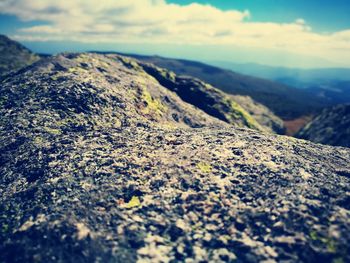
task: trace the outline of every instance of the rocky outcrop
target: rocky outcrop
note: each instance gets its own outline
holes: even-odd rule
[[[161,68],[157,67],[152,64],[133,61],[129,63],[129,59],[124,58],[124,61],[130,66],[142,67],[145,72],[156,79],[160,84],[174,92],[184,101],[193,105],[211,116],[233,125],[241,127],[246,127],[262,131],[265,130],[253,117],[234,100],[230,96],[206,83],[196,78],[184,76],[177,76],[174,72]]]
[[[127,55],[172,71],[179,75],[185,75],[198,78],[228,94],[235,95],[249,96],[256,102],[262,104],[268,108],[278,116],[284,120],[291,120],[317,112],[329,104],[327,100],[323,98],[304,90],[284,85],[280,83],[247,75],[240,74],[236,72],[218,67],[213,66],[200,62],[181,59],[168,58],[157,56],[148,56],[129,54]]]
[[[133,124],[138,125],[150,125],[155,124],[165,127],[198,127],[218,125],[224,125],[221,121],[208,115],[189,104],[183,102],[176,94],[161,86],[155,79],[148,75],[140,68],[130,69],[125,65],[122,57],[114,56],[108,57],[90,54],[67,54],[48,58],[37,63],[31,67],[5,77],[2,81],[2,99],[1,103],[5,111],[2,119],[3,123],[14,123],[17,119],[22,128],[32,131],[31,123],[35,123],[35,126],[45,130],[59,130],[70,131],[96,129],[103,127],[119,128]]]
[[[39,56],[35,55],[29,50],[20,44],[14,41],[3,35],[0,35],[0,76],[5,74],[13,70],[17,70],[23,67],[31,64],[38,60],[39,60]]]
[[[259,123],[261,127],[264,127],[268,132],[280,134],[285,134],[285,129],[283,120],[281,119],[265,106],[253,100],[251,97],[247,96],[235,95],[231,95],[232,99],[243,108]]]
[[[312,141],[317,143],[333,145],[334,146],[339,146],[350,147],[350,104],[343,105],[338,105],[331,108],[324,109],[321,114],[317,116],[300,131],[297,135],[297,137]]]
[[[348,262],[350,253],[349,221],[350,211],[350,149],[318,145],[287,137],[272,135],[230,125],[181,100],[179,95],[163,86],[135,63],[130,67],[123,57],[86,54],[67,54],[50,58],[0,80],[1,93],[6,95],[1,103],[0,142],[0,262],[174,262],[178,261],[249,262],[274,261],[307,262]]]

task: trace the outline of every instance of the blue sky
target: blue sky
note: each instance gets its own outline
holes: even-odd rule
[[[293,21],[298,18],[303,18],[316,32],[330,32],[339,30],[350,29],[350,0],[267,0],[197,0],[196,2],[204,4],[210,4],[224,10],[235,9],[243,10],[248,9],[252,14],[252,20],[256,21],[289,22]],[[188,0],[170,0],[169,3],[185,4],[189,4],[194,1]]]
[[[108,0],[103,1],[91,0],[45,0],[1,0],[0,5],[0,33],[5,34],[23,43],[36,52],[51,53],[66,51],[106,50],[159,55],[201,60],[222,60],[243,63],[253,62],[263,64],[294,67],[350,67],[350,1],[342,0],[292,0],[199,0],[195,1],[187,0]]]

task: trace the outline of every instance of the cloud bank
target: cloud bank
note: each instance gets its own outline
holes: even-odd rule
[[[232,45],[245,47],[284,50],[290,52],[319,57],[341,63],[350,60],[350,30],[322,34],[314,32],[301,17],[289,23],[257,22],[252,21],[250,11],[234,10],[223,11],[212,6],[194,3],[184,6],[168,3],[164,0],[59,0],[1,0],[0,5],[0,13],[15,15],[23,21],[42,21],[43,25],[21,28],[15,35],[16,39],[36,41],[58,40],[83,42],[136,43],[211,45]]]

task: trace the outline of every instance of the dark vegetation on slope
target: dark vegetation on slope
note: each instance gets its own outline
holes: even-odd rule
[[[314,94],[319,97],[323,98],[328,101],[331,105],[337,104],[341,104],[350,103],[350,81],[331,80],[329,81],[322,81],[313,83],[306,89],[310,92]]]
[[[350,147],[350,103],[345,105],[338,105],[331,108],[324,109],[321,114],[318,115],[297,134],[297,137],[312,141],[318,143],[327,144],[331,145],[338,146]]]
[[[25,66],[29,65],[38,60],[40,57],[34,54],[29,50],[17,42],[10,39],[4,35],[0,35],[0,76],[5,74],[13,70],[17,70]]]

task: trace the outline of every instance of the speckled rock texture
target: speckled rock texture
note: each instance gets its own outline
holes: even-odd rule
[[[66,54],[41,61],[27,69],[0,80],[1,95],[0,152],[0,262],[335,262],[350,262],[350,149],[319,145],[304,141],[229,125],[182,101],[177,94],[164,87],[135,65],[131,68],[124,58],[87,54]]]
[[[325,109],[301,130],[297,135],[297,137],[312,141],[316,143],[326,144],[336,146],[350,147],[350,104],[345,104],[343,105],[337,105],[331,108]]]

